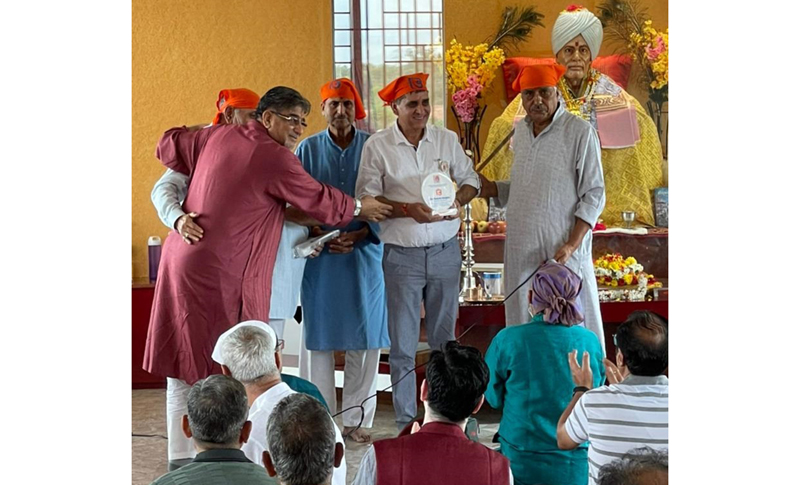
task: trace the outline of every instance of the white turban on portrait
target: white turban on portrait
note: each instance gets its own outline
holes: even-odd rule
[[[592,60],[597,58],[602,43],[603,33],[602,25],[599,19],[590,11],[582,7],[572,11],[562,11],[556,19],[552,32],[551,42],[554,55],[558,53],[568,42],[581,34],[588,45],[591,52]]]

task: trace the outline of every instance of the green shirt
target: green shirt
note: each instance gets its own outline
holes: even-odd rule
[[[502,410],[499,432],[502,453],[509,458],[516,483],[556,483],[563,485],[586,482],[588,478],[588,466],[586,456],[588,444],[584,443],[577,450],[565,451],[557,449],[556,428],[559,418],[570,402],[574,386],[568,362],[568,353],[577,349],[580,364],[584,350],[589,352],[595,387],[605,382],[605,371],[602,363],[604,356],[600,343],[594,333],[580,326],[551,325],[544,322],[540,313],[528,324],[504,328],[496,335],[487,351],[486,361],[490,371],[490,381],[484,398],[493,408]]]
[[[293,375],[285,374],[281,374],[281,380],[289,386],[289,388],[297,392],[308,394],[321,402],[328,412],[330,411],[324,398],[316,385],[309,381]]]
[[[150,485],[277,485],[276,479],[269,477],[264,466],[259,466],[247,459],[241,450],[229,449],[211,449],[198,454],[191,463],[158,478]]]

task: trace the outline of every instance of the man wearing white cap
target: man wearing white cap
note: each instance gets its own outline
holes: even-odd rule
[[[281,399],[295,392],[282,380],[280,372],[282,364],[279,342],[274,330],[264,322],[253,320],[239,323],[222,334],[217,341],[212,354],[212,359],[221,365],[223,374],[230,376],[242,383],[245,387],[250,407],[248,420],[252,422],[252,429],[249,440],[241,447],[247,458],[256,463],[262,463],[263,452],[268,450],[266,439],[267,423],[274,408]],[[344,485],[346,478],[346,465],[342,464],[334,469],[332,485]],[[338,428],[335,425],[336,441],[344,446],[344,441]]]
[[[598,131],[607,200],[601,217],[608,226],[622,226],[622,211],[634,211],[638,222],[649,225],[655,225],[651,199],[652,190],[663,185],[662,152],[655,124],[639,102],[610,78],[593,67],[592,63],[599,55],[603,38],[603,28],[600,20],[590,11],[582,6],[572,5],[559,14],[553,27],[551,40],[555,61],[567,70],[556,85],[560,101],[567,111],[589,122]],[[505,138],[516,115],[522,111],[519,95],[493,123],[484,150],[490,154]],[[509,149],[501,149],[482,172],[488,177],[497,180],[505,180],[510,175],[513,155]]]

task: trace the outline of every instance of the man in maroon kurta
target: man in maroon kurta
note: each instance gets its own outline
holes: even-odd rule
[[[486,485],[507,485],[513,482],[508,459],[499,453],[469,439],[465,433],[466,419],[479,410],[484,401],[483,395],[489,382],[489,370],[477,349],[460,345],[454,341],[449,341],[443,351],[433,350],[426,368],[426,377],[421,386],[421,397],[426,411],[422,427],[414,423],[413,431],[397,438],[376,441],[365,453],[352,485],[408,485],[426,483],[441,485],[481,484]]]
[[[205,229],[203,240],[193,245],[182,244],[180,235],[172,231],[166,240],[157,280],[143,367],[150,373],[181,379],[190,384],[211,374],[214,366],[211,356],[213,345],[223,332],[243,319],[268,321],[272,274],[287,202],[327,225],[346,225],[357,215],[367,220],[381,220],[388,207],[373,200],[356,201],[339,190],[318,182],[305,172],[297,158],[284,145],[293,145],[302,133],[310,104],[298,93],[288,88],[274,88],[262,97],[253,121],[242,126],[218,125],[191,132],[184,127],[168,130],[158,144],[156,156],[167,167],[192,177],[183,210],[199,214],[197,219]],[[286,104],[286,97],[275,94],[275,90],[291,91],[305,103]]]

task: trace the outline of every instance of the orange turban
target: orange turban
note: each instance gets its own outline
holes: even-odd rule
[[[539,65],[529,65],[524,67],[519,73],[512,86],[516,91],[520,92],[527,89],[534,89],[542,87],[556,86],[561,76],[565,73],[566,69],[562,66],[558,64],[543,64]]]
[[[323,85],[320,89],[320,94],[323,104],[327,99],[336,97],[353,100],[355,105],[355,120],[365,119],[366,115],[361,99],[355,86],[348,78],[339,78]]]
[[[219,124],[222,119],[223,113],[228,106],[241,109],[256,109],[261,98],[254,92],[248,89],[242,88],[237,89],[226,89],[219,92],[217,104],[217,111],[212,124]]]
[[[387,105],[399,98],[409,93],[419,91],[427,91],[426,83],[429,75],[425,73],[416,73],[414,74],[401,76],[388,84],[378,92],[379,97],[386,102]]]

